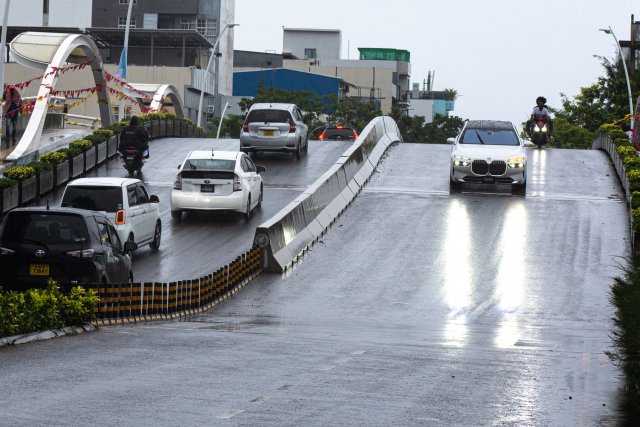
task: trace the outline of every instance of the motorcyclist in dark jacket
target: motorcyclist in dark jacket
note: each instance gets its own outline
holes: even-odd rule
[[[129,125],[123,128],[120,135],[118,150],[124,156],[125,149],[129,147],[135,147],[145,158],[149,158],[149,147],[148,142],[150,138],[148,132],[143,127],[139,125],[139,120],[137,116],[132,116],[130,119]]]

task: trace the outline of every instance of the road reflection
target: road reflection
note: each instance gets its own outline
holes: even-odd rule
[[[497,257],[498,269],[494,294],[494,299],[497,303],[497,310],[504,316],[494,339],[494,345],[501,348],[512,347],[521,335],[518,319],[515,313],[522,304],[526,289],[526,264],[525,266],[527,233],[528,226],[527,221],[527,212],[522,203],[510,204],[505,214],[502,231],[499,240],[499,245]]]
[[[471,269],[471,223],[466,205],[457,200],[452,199],[447,216],[447,230],[444,245],[444,301],[451,311],[444,325],[444,337],[446,345],[463,346],[467,343],[468,333],[467,317],[471,299],[472,274]]]
[[[535,191],[531,192],[531,187],[529,184],[529,190],[531,195],[545,195],[545,191],[543,189],[545,188],[547,172],[547,150],[543,149],[533,149],[531,154],[528,156],[527,169],[527,183],[535,185]]]

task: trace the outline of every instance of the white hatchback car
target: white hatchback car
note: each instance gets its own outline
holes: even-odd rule
[[[162,226],[158,204],[159,200],[156,195],[149,195],[142,181],[132,178],[97,177],[76,179],[67,184],[62,199],[61,206],[101,211],[105,211],[108,217],[114,224],[119,237],[122,242],[131,241],[136,243],[139,247],[147,244],[153,249],[158,249],[161,241]]]
[[[522,193],[526,191],[526,180],[527,158],[524,145],[512,123],[507,121],[477,120],[479,121],[467,121],[456,138],[449,138],[448,142],[452,144],[450,174],[450,186],[452,190],[458,189],[463,183],[492,184],[510,184],[514,190]]]
[[[251,210],[261,205],[263,197],[263,183],[260,173],[265,171],[264,166],[256,166],[246,153],[235,151],[192,151],[186,157],[182,164],[178,167],[179,171],[175,179],[171,196],[171,214],[174,219],[181,219],[183,211],[207,211],[224,210],[242,212],[248,220],[251,216]]]

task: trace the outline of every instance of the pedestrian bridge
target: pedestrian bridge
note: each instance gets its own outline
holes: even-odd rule
[[[40,70],[44,73],[31,113],[21,117],[25,129],[15,147],[1,147],[7,154],[3,159],[7,161],[16,161],[30,153],[37,152],[41,147],[47,114],[50,108],[52,95],[59,77],[59,70],[67,64],[85,64],[90,66],[95,85],[102,127],[109,127],[115,120],[107,82],[107,77],[99,51],[94,41],[90,36],[82,34],[47,33],[41,32],[23,32],[10,42],[10,57],[18,63],[29,68]],[[151,98],[150,107],[151,111],[160,111],[166,99],[170,102],[178,117],[183,117],[182,101],[175,87],[167,84],[128,84],[130,90],[124,95],[139,102],[142,97]],[[50,137],[45,135],[45,141]]]

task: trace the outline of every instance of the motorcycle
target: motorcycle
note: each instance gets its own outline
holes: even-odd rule
[[[533,120],[531,140],[538,147],[536,148],[540,148],[548,142],[549,136],[549,128],[546,116],[534,116]]]
[[[124,149],[124,154],[121,153],[121,158],[123,166],[128,172],[130,177],[134,177],[136,173],[140,173],[142,167],[146,160],[142,152],[138,149],[134,147],[128,147]]]

